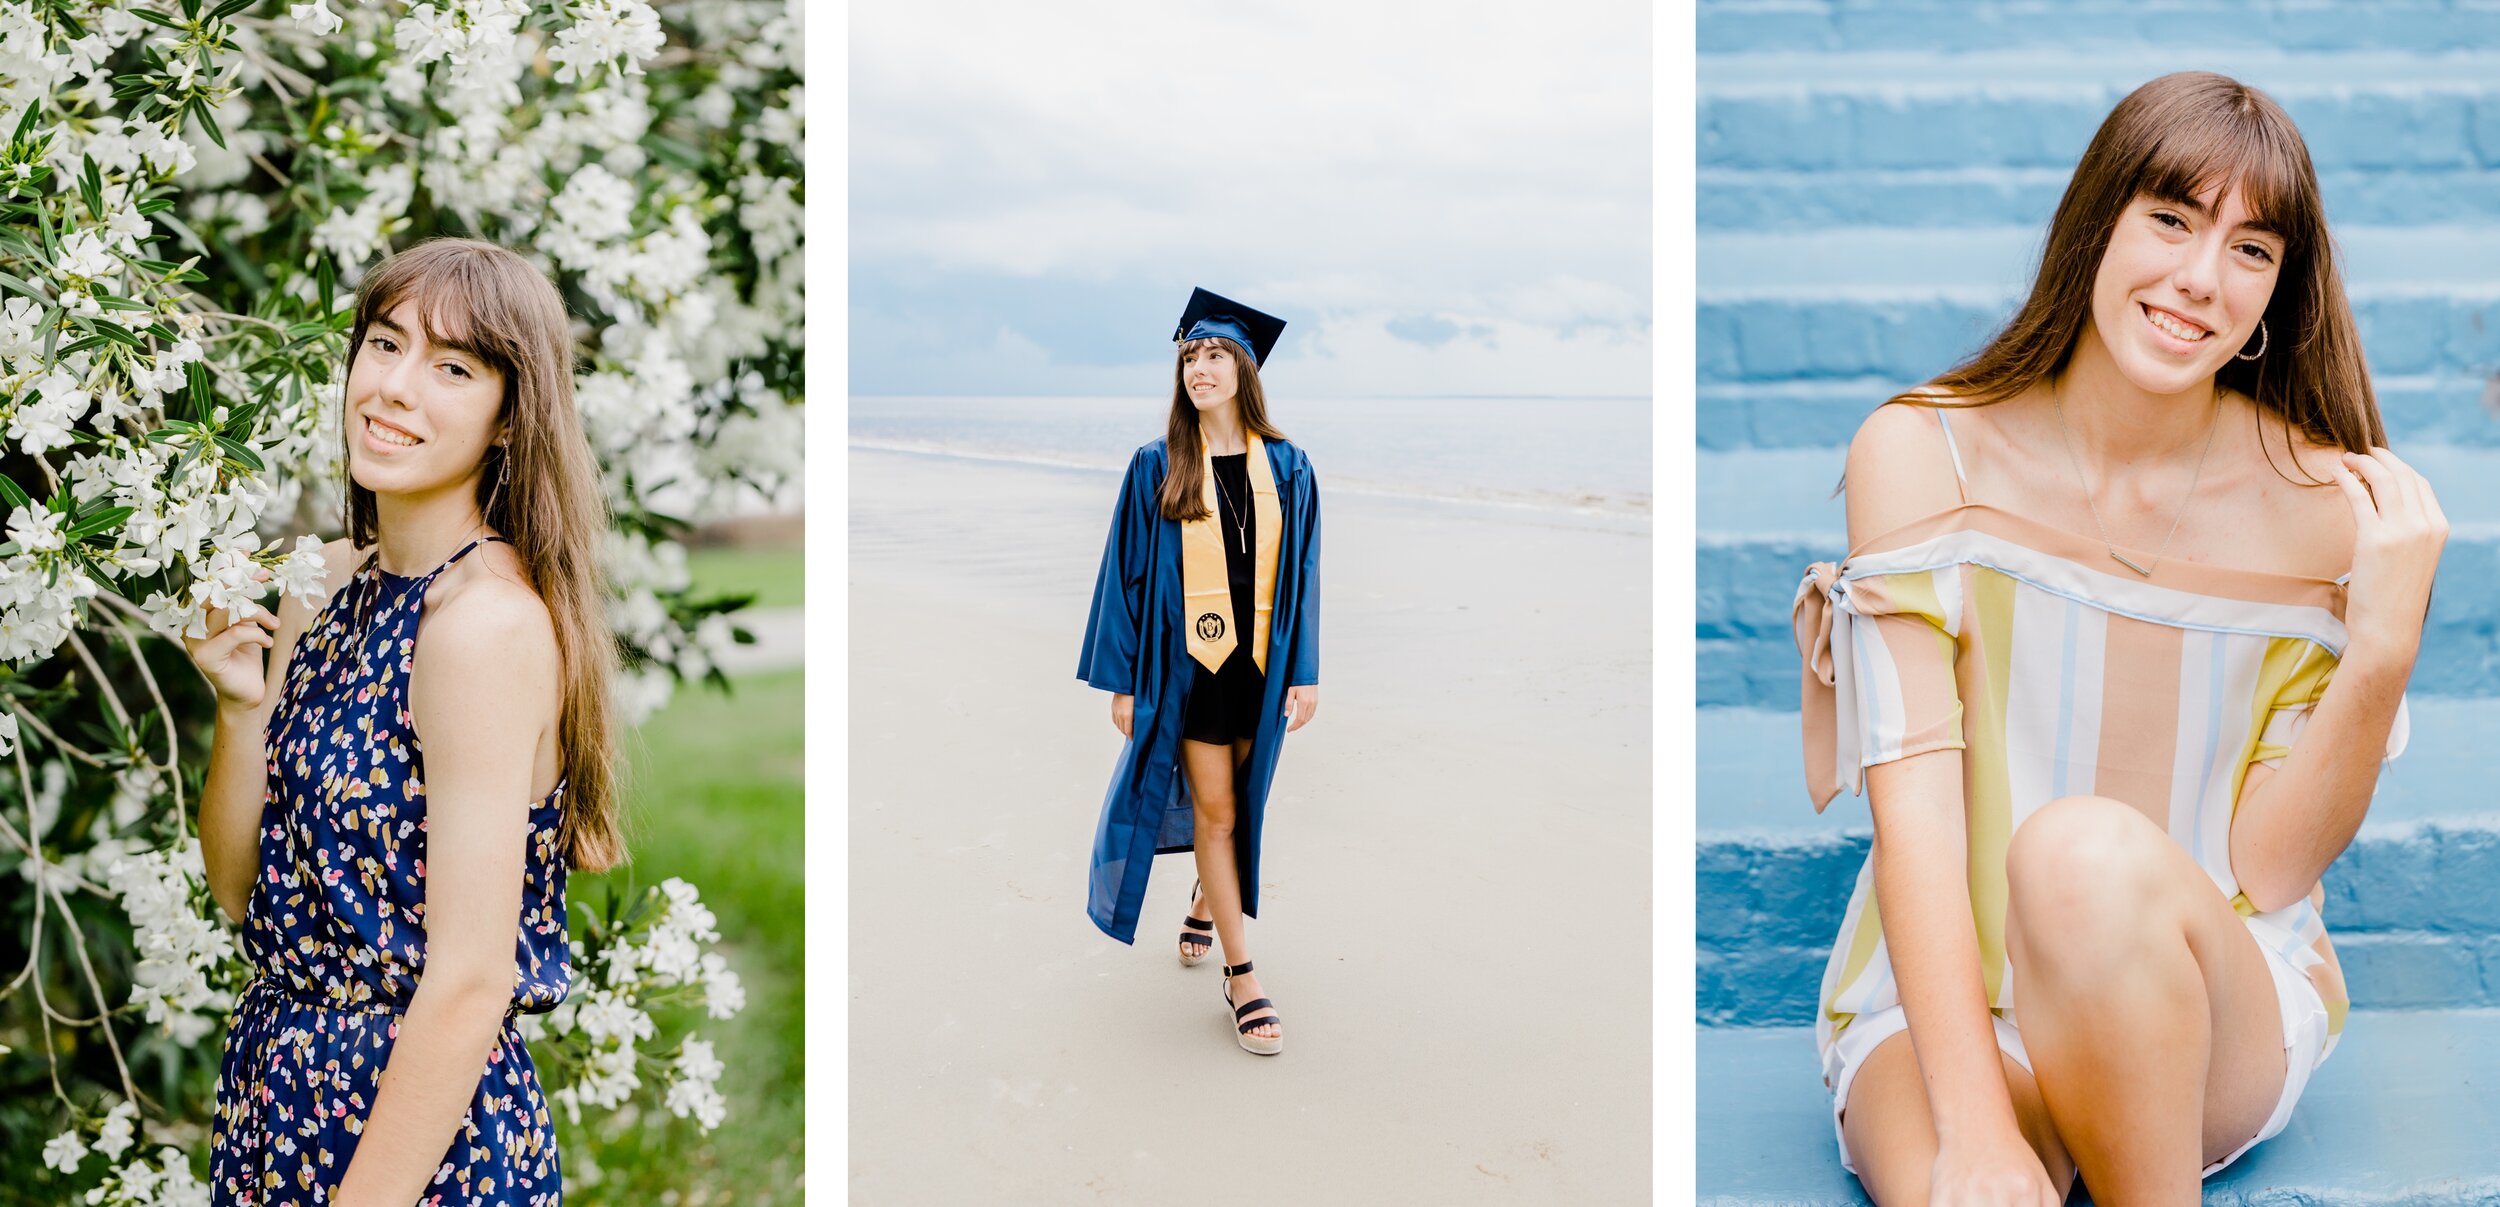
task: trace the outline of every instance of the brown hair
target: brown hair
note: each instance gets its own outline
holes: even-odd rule
[[[574,868],[601,871],[623,860],[608,683],[617,651],[605,615],[607,591],[596,554],[610,521],[595,462],[575,411],[572,321],[553,282],[519,255],[497,244],[462,238],[435,238],[388,258],[361,283],[345,367],[350,374],[371,324],[409,298],[416,301],[428,340],[470,350],[502,376],[504,441],[485,453],[475,497],[487,524],[510,542],[554,623],[561,663],[559,741],[564,787],[559,838]],[[375,497],[350,477],[346,487],[346,535],[358,549],[372,545],[378,536]]]
[[[1182,343],[1176,351],[1173,399],[1168,419],[1166,441],[1169,464],[1160,495],[1160,511],[1165,518],[1186,521],[1205,517],[1202,440],[1197,409],[1189,398],[1183,378],[1182,364],[1189,353],[1212,345],[1224,348],[1237,363],[1236,401],[1244,429],[1271,441],[1288,438],[1268,420],[1256,362],[1241,346],[1229,338],[1207,337]]]
[[[2287,114],[2267,94],[2216,73],[2184,72],[2161,76],[2134,90],[2109,113],[2085,151],[2055,212],[2030,294],[2013,318],[1977,353],[1921,387],[1886,400],[1932,406],[1983,406],[2014,398],[2063,368],[2091,311],[2092,288],[2114,227],[2128,206],[2142,195],[2190,206],[2206,188],[2243,189],[2251,212],[2286,243],[2281,271],[2264,316],[2271,342],[2256,361],[2228,360],[2216,375],[2216,385],[2242,393],[2284,420],[2287,455],[2294,426],[2318,443],[2363,453],[2386,438],[2326,224],[2315,172],[2305,142]],[[1950,400],[1920,393],[1940,389]]]

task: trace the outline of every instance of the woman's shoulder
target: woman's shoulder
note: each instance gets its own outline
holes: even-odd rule
[[[533,661],[542,654],[552,660],[556,650],[555,620],[550,607],[530,583],[519,552],[504,542],[487,542],[449,569],[428,591],[429,629],[458,634],[461,647],[494,649]]]
[[[1848,448],[1844,478],[1849,535],[1852,546],[1908,523],[1955,506],[1961,500],[1956,467],[1937,408],[1921,402],[1887,401],[1863,419]]]

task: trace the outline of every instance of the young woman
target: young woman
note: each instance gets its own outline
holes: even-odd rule
[[[2379,768],[2404,742],[2403,688],[2415,657],[2446,524],[2428,483],[2387,449],[2304,143],[2272,99],[2222,76],[2193,72],[2153,80],[2119,103],[2088,146],[2053,220],[2037,279],[2016,317],[1977,356],[1870,416],[1847,458],[1849,559],[1810,570],[1798,599],[1809,775],[1818,806],[1863,779],[1876,832],[1823,980],[1817,1032],[1844,1160],[1879,1203],[2061,1203],[2077,1172],[2102,1204],[2195,1203],[2200,1181],[2280,1129],[2341,1027],[2348,995],[2319,914],[2321,875],[2363,821]]]
[[[190,651],[215,688],[219,711],[199,823],[209,884],[259,973],[230,1016],[212,1143],[211,1190],[218,1204],[402,1207],[434,1194],[446,1201],[552,1206],[562,1193],[554,1126],[514,1016],[553,1009],[570,987],[565,891],[567,864],[597,871],[620,859],[606,685],[612,651],[594,553],[607,524],[594,466],[572,405],[572,337],[563,300],[544,276],[506,248],[446,238],[421,244],[384,262],[361,286],[346,367],[347,537],[328,547],[332,595],[317,613],[288,598],[277,612],[220,617]]]
[[[1256,916],[1261,823],[1282,737],[1309,721],[1317,709],[1319,516],[1317,487],[1309,461],[1268,421],[1258,370],[1285,323],[1201,289],[1194,292],[1175,333],[1178,352],[1167,434],[1136,449],[1119,496],[1080,657],[1079,678],[1113,694],[1112,722],[1127,739],[1103,806],[1094,843],[1088,911],[1095,924],[1116,939],[1132,943],[1154,854],[1193,850],[1200,881],[1179,939],[1182,964],[1198,963],[1216,936],[1227,958],[1222,990],[1242,1048],[1263,1055],[1282,1051],[1281,1017],[1255,977],[1242,918]]]

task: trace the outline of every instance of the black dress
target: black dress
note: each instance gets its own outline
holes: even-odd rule
[[[1221,668],[1211,675],[1192,659],[1192,679],[1185,708],[1183,736],[1187,740],[1221,744],[1254,738],[1259,722],[1265,677],[1254,657],[1256,613],[1254,601],[1258,532],[1247,469],[1247,453],[1211,458],[1219,489],[1217,525],[1224,544],[1237,641]],[[1236,511],[1236,502],[1246,513]]]

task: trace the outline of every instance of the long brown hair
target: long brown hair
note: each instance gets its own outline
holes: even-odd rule
[[[1167,423],[1167,474],[1160,493],[1160,511],[1165,518],[1182,521],[1200,519],[1208,514],[1203,499],[1204,467],[1198,411],[1187,394],[1182,367],[1189,353],[1212,345],[1224,348],[1237,364],[1236,401],[1244,429],[1271,441],[1288,438],[1268,420],[1256,362],[1239,344],[1226,337],[1208,337],[1181,343],[1176,352],[1173,399]]]
[[[2285,421],[2287,455],[2294,426],[2318,443],[2361,453],[2385,442],[2384,429],[2334,254],[2311,157],[2291,118],[2267,94],[2217,73],[2185,72],[2161,76],[2132,91],[2104,120],[2083,155],[2051,221],[2037,274],[2022,308],[1976,354],[1919,388],[1886,401],[1935,406],[1985,406],[2017,397],[2064,367],[2089,316],[2094,282],[2115,224],[2135,198],[2148,196],[2186,206],[2208,188],[2243,189],[2250,210],[2285,240],[2283,264],[2264,317],[2270,342],[2255,361],[2229,360],[2216,375],[2217,386],[2239,392]]]
[[[608,682],[617,651],[605,615],[607,592],[598,561],[598,545],[609,526],[609,514],[590,449],[575,410],[572,325],[563,298],[546,276],[515,252],[496,244],[465,238],[437,238],[420,243],[389,258],[362,281],[346,361],[350,373],[372,323],[413,297],[429,342],[449,342],[472,351],[502,376],[503,444],[486,452],[475,497],[487,524],[509,541],[554,623],[561,663],[559,743],[564,781],[559,838],[574,868],[601,871],[623,860]],[[346,534],[358,549],[374,544],[378,535],[375,497],[350,477],[346,487]]]

